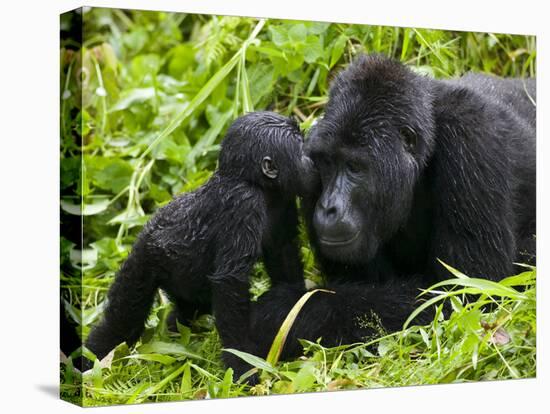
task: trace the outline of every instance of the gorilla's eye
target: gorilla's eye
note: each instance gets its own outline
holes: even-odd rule
[[[346,167],[350,172],[354,174],[358,173],[362,171],[362,168],[360,164],[354,161],[347,161],[346,163]]]
[[[400,135],[403,142],[407,150],[414,150],[417,144],[417,135],[415,131],[411,128],[409,127],[404,127],[400,129]]]
[[[265,156],[262,160],[261,162],[261,166],[262,172],[265,176],[271,179],[273,179],[277,178],[278,174],[278,170],[274,162],[269,156]]]
[[[326,155],[322,153],[313,153],[309,155],[311,156],[310,157],[313,161],[315,165],[318,169],[326,169],[330,168],[331,162],[332,160]]]

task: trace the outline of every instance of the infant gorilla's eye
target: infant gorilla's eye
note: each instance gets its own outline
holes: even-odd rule
[[[411,128],[409,127],[404,127],[400,129],[400,135],[403,142],[407,150],[414,150],[417,144],[417,135],[415,131]]]

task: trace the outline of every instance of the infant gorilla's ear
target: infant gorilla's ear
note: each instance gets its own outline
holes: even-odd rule
[[[278,177],[278,175],[279,171],[274,162],[269,156],[265,156],[262,160],[261,165],[262,172],[266,177],[270,179],[274,179]]]

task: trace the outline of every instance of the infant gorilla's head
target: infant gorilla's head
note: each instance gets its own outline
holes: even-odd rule
[[[292,119],[273,112],[261,111],[246,114],[236,119],[229,128],[221,146],[221,150],[219,158],[219,174],[245,180],[260,186],[265,189],[278,191],[287,196],[303,195],[316,184],[316,174],[311,160],[302,153],[303,137],[296,123]]]

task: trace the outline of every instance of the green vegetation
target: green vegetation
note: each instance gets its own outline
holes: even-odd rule
[[[105,294],[140,229],[154,211],[177,194],[199,187],[215,170],[220,141],[231,119],[247,111],[269,108],[284,114],[295,114],[305,131],[322,112],[330,78],[360,52],[378,52],[394,56],[429,76],[446,78],[472,70],[507,76],[535,76],[535,37],[371,26],[305,22],[104,9],[89,9],[84,15],[84,40],[80,54],[62,47],[61,56],[61,169],[62,219],[69,228],[71,220],[84,226],[83,248],[78,250],[74,239],[61,238],[62,299],[68,313],[82,328],[83,337],[101,316]],[[61,393],[64,398],[90,405],[100,405],[374,387],[533,377],[536,369],[535,269],[496,283],[467,278],[451,268],[449,283],[421,296],[433,301],[430,306],[441,306],[441,298],[451,302],[454,312],[447,321],[438,316],[429,326],[409,326],[399,333],[366,339],[365,343],[330,349],[304,341],[304,359],[276,364],[276,349],[268,361],[257,358],[252,362],[261,369],[262,383],[254,388],[241,384],[220,363],[221,346],[210,315],[203,315],[190,326],[179,325],[179,334],[166,331],[166,318],[171,306],[160,292],[141,341],[133,351],[120,344],[112,357],[97,363],[82,378],[73,370],[70,358],[61,364]],[[303,250],[307,278],[317,282],[321,279],[303,232]],[[270,286],[261,266],[257,266],[252,292],[255,298]],[[467,305],[463,295],[479,295],[477,301]]]

